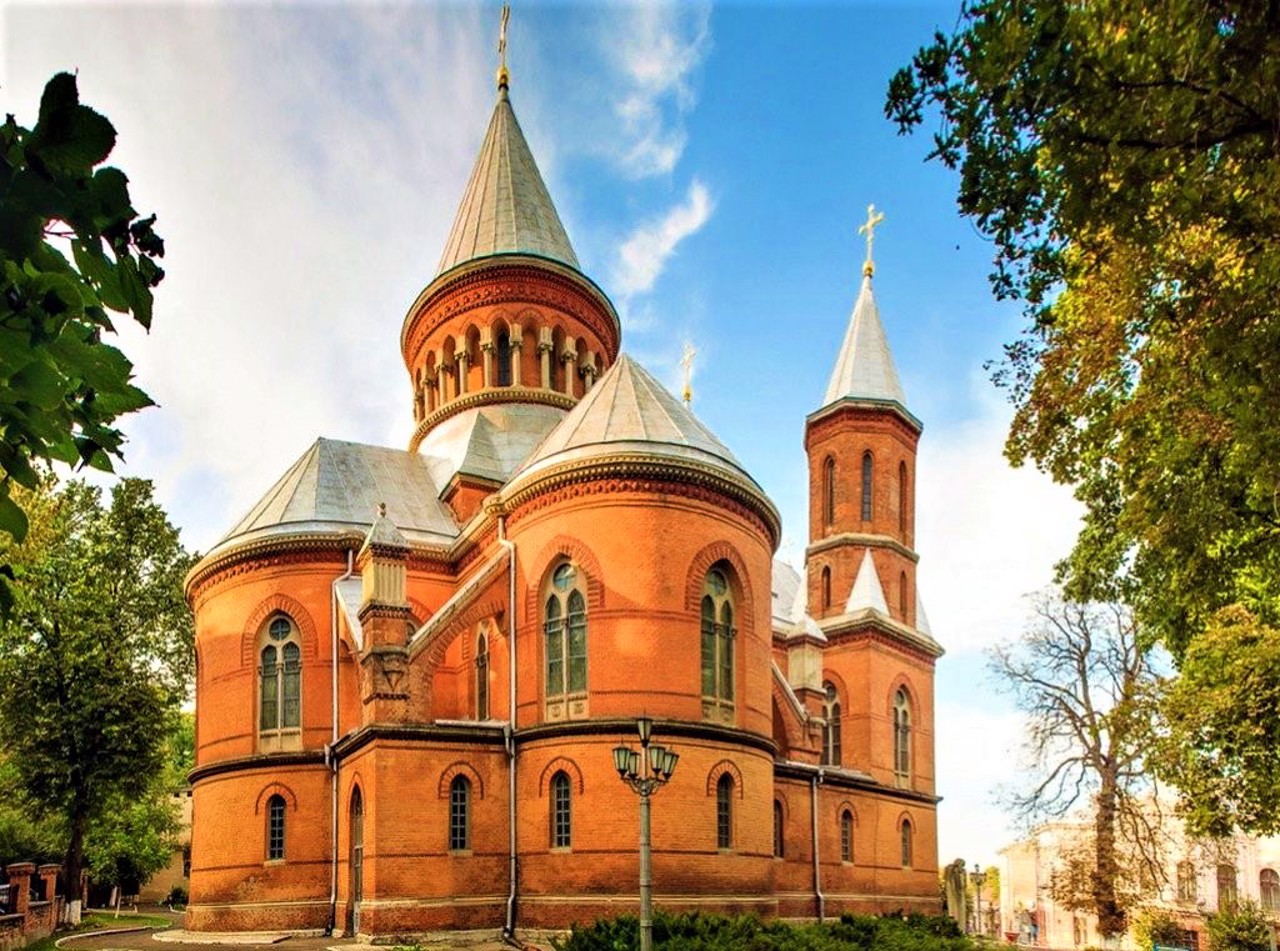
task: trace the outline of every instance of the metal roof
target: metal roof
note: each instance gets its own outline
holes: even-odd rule
[[[467,261],[500,254],[519,253],[551,258],[579,270],[579,263],[510,104],[506,89],[502,88],[486,134],[440,261],[437,276]]]
[[[906,398],[897,373],[873,293],[870,275],[865,275],[840,351],[825,394],[824,406],[846,397],[896,402],[906,409]]]
[[[565,416],[567,411],[559,407],[529,403],[504,403],[474,407],[442,421],[427,434],[418,451],[425,458],[435,484],[444,487],[454,475],[460,473],[504,484],[519,466]]]

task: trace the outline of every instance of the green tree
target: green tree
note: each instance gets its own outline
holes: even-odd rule
[[[1015,465],[1030,461],[1074,488],[1087,513],[1074,550],[1059,568],[1069,596],[1078,600],[1123,598],[1133,604],[1143,628],[1177,656],[1220,623],[1221,609],[1238,604],[1265,625],[1280,624],[1280,293],[1280,49],[1280,5],[1239,0],[976,0],[965,5],[954,33],[936,35],[891,82],[885,111],[906,132],[940,116],[931,156],[960,171],[959,207],[995,245],[994,291],[1024,303],[1028,324],[995,372],[1016,406],[1006,452]],[[1280,708],[1265,714],[1272,731]]]
[[[106,118],[79,102],[75,76],[61,72],[45,87],[36,124],[27,130],[10,114],[0,129],[0,530],[21,542],[27,530],[27,517],[11,490],[14,483],[34,491],[40,479],[40,462],[58,461],[110,470],[112,456],[120,457],[123,434],[113,426],[116,418],[152,404],[147,394],[131,384],[132,365],[122,352],[102,341],[102,334],[115,330],[107,311],[129,314],[145,327],[151,326],[152,290],[164,275],[157,262],[165,248],[153,229],[155,217],[140,218],[130,202],[127,177],[117,168],[101,166],[115,145],[116,131]],[[0,561],[0,611],[9,604],[11,568]]]
[[[58,816],[66,825],[65,873],[69,883],[77,882],[84,863],[86,838],[94,821],[107,818],[123,799],[140,800],[146,797],[167,763],[166,737],[174,730],[178,704],[187,696],[192,667],[193,626],[180,584],[193,559],[180,544],[178,533],[152,498],[146,481],[126,479],[116,485],[106,506],[98,489],[74,481],[57,490],[50,482],[23,498],[32,519],[26,542],[0,551],[15,568],[17,597],[11,614],[0,627],[0,731],[0,745],[37,813]]]
[[[1221,909],[1206,919],[1206,929],[1209,951],[1268,951],[1272,945],[1273,925],[1255,903],[1244,901],[1232,907]]]

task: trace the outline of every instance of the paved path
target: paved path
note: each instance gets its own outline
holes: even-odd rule
[[[250,936],[238,934],[224,943],[212,940],[215,936],[171,933],[158,941],[155,935],[160,929],[67,938],[60,945],[64,951],[221,951],[330,951],[390,951],[386,945],[376,947],[359,943],[351,938],[281,936],[277,934],[261,934],[256,941]],[[513,951],[513,946],[503,943],[496,932],[469,932],[451,936],[447,933],[434,933],[421,942],[421,947],[430,951]],[[550,947],[549,943],[539,943],[543,947]]]

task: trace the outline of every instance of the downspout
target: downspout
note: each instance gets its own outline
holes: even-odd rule
[[[331,587],[331,712],[332,732],[331,741],[325,751],[327,763],[331,771],[331,840],[332,844],[330,910],[327,934],[331,936],[336,926],[336,913],[338,878],[338,849],[339,815],[338,792],[338,767],[334,749],[339,738],[338,612],[339,608],[338,585],[352,576],[354,572],[354,553],[352,549],[347,550],[347,567],[345,573],[334,580]]]
[[[516,720],[517,685],[516,650],[516,545],[506,536],[506,515],[499,515],[497,524],[498,542],[509,552],[508,631],[509,657],[509,695],[508,721],[503,732],[508,759],[509,797],[509,889],[506,904],[506,919],[502,936],[509,941],[514,939],[518,873],[517,850],[517,774],[514,732]]]
[[[816,904],[818,922],[822,924],[825,914],[825,899],[821,889],[819,851],[818,800],[818,786],[822,782],[824,774],[822,768],[818,767],[811,779],[811,802],[813,873],[813,888]]]

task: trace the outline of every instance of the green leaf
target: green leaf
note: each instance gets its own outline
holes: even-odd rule
[[[52,170],[85,173],[108,156],[115,145],[115,129],[109,121],[91,108],[80,105],[75,77],[65,72],[52,78],[47,85],[41,102],[39,120],[27,144],[28,158]]]
[[[21,543],[26,537],[29,523],[26,515],[20,506],[11,498],[7,486],[0,484],[0,530],[9,533],[13,538],[15,542]]]

